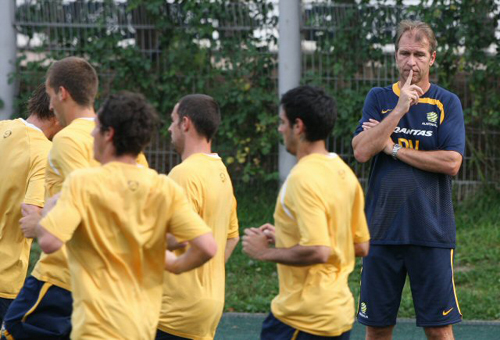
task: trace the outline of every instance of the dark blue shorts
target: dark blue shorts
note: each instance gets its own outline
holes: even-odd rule
[[[157,333],[155,339],[156,340],[189,340],[189,339],[181,337],[171,334],[164,332],[159,329],[158,328]]]
[[[72,299],[71,292],[46,282],[40,281],[30,275],[26,280],[22,289],[17,297],[10,306],[4,318],[5,334],[7,338],[12,337],[16,340],[44,340],[69,339],[71,329]]]
[[[416,316],[417,326],[422,327],[437,327],[457,323],[463,320],[456,295],[453,274],[453,249],[437,248],[408,245],[371,245],[369,255],[363,259],[363,264],[361,278],[361,290],[357,318],[360,323],[368,326],[383,327],[395,325],[407,273],[409,277]]]
[[[0,298],[0,325],[2,324],[3,320],[3,319],[10,304],[12,303],[13,299]]]
[[[345,332],[339,336],[331,337],[327,337],[319,336],[303,332],[285,324],[276,318],[274,316],[272,313],[269,313],[268,317],[264,320],[263,325],[261,332],[261,340],[349,340],[350,336],[350,331]]]

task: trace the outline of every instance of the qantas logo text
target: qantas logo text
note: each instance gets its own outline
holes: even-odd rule
[[[429,130],[412,129],[396,127],[394,131],[394,133],[398,133],[415,136],[421,136],[430,137],[433,135],[433,131]]]

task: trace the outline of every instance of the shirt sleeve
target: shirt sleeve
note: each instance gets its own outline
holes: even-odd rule
[[[465,127],[462,107],[460,101],[456,95],[452,95],[449,105],[445,106],[445,117],[438,130],[438,138],[439,150],[458,151],[463,157],[465,150]]]
[[[230,222],[227,239],[235,238],[239,236],[239,224],[237,214],[237,202],[235,197],[233,195],[233,201],[231,214],[230,218]]]
[[[211,232],[211,230],[197,213],[192,209],[191,205],[188,201],[182,188],[171,180],[170,185],[173,187],[169,191],[172,193],[169,201],[170,205],[171,216],[168,222],[167,231],[173,235],[177,240],[180,243],[191,240],[197,237]]]
[[[325,207],[315,193],[315,191],[302,181],[297,181],[295,177],[291,177],[288,181],[286,194],[291,203],[290,205],[294,213],[293,214],[297,220],[297,223],[300,235],[299,245],[306,246],[331,246]]]
[[[357,135],[363,131],[362,124],[370,119],[374,119],[380,122],[382,120],[381,113],[380,115],[381,110],[376,94],[379,88],[372,88],[369,92],[365,100],[363,109],[362,116],[356,129],[354,135]]]
[[[352,220],[351,222],[353,238],[354,243],[361,243],[366,242],[370,240],[370,236],[366,218],[364,210],[365,206],[364,193],[361,186],[358,182],[357,185],[352,211]]]
[[[31,163],[29,172],[28,176],[28,180],[27,189],[24,198],[23,203],[33,205],[40,207],[44,207],[45,189],[45,169],[47,162],[47,156],[48,152],[35,152]]]
[[[84,152],[75,141],[67,136],[61,136],[55,140],[54,140],[52,149],[49,155],[49,165],[63,178],[67,178],[70,173],[77,169],[86,168],[91,167],[88,158],[82,153]]]
[[[63,184],[61,195],[53,209],[40,221],[40,225],[63,242],[65,243],[72,238],[72,236],[82,220],[81,210],[78,208],[82,207],[81,192],[78,187],[76,178],[69,176]]]

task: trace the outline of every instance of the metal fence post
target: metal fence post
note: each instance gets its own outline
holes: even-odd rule
[[[301,76],[301,35],[300,31],[301,9],[301,0],[279,0],[279,49],[278,53],[279,77],[279,94],[280,98],[287,91],[299,85]],[[279,145],[279,173],[280,183],[284,182],[289,172],[296,162],[295,157],[288,153],[283,145]]]
[[[5,1],[4,11],[0,11],[0,33],[0,60],[2,61],[0,64],[0,98],[3,102],[4,106],[0,110],[0,120],[9,118],[13,112],[13,107],[15,92],[15,85],[8,83],[9,74],[15,71],[16,49],[16,33],[14,26],[15,0]]]

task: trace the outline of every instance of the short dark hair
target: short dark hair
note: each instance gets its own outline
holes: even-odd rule
[[[208,142],[212,140],[216,133],[220,124],[221,118],[219,106],[213,98],[207,95],[201,94],[193,94],[182,97],[179,103],[177,112],[179,116],[180,122],[184,116],[188,116],[193,123],[198,134],[204,136]]]
[[[152,105],[150,105],[142,94],[125,91],[123,91],[109,96],[98,111],[98,117],[100,125],[100,132],[107,131],[111,126],[114,130],[113,144],[116,150],[116,156],[127,154],[135,156],[142,152],[149,142],[157,127],[159,120],[156,112]]]
[[[79,105],[85,107],[93,106],[98,88],[98,78],[95,69],[84,59],[76,57],[67,57],[52,64],[47,73],[48,84],[57,94],[60,86],[64,87],[68,91],[75,102]]]
[[[336,104],[333,98],[326,94],[324,90],[319,88],[306,85],[300,86],[290,90],[283,95],[280,103],[291,126],[293,126],[298,118],[302,120],[306,128],[305,135],[306,140],[311,142],[321,140],[325,140],[329,135],[334,127],[337,116]]]
[[[39,84],[32,94],[28,101],[28,111],[29,115],[33,115],[42,120],[47,120],[51,119],[55,116],[53,111],[50,108],[50,99],[46,92],[45,84]]]
[[[396,53],[399,49],[399,43],[401,38],[404,33],[409,32],[416,32],[416,41],[420,41],[422,38],[422,34],[426,37],[429,43],[429,51],[431,54],[437,50],[437,41],[434,33],[432,29],[428,24],[421,21],[411,20],[403,20],[398,24],[395,41],[395,47]]]

